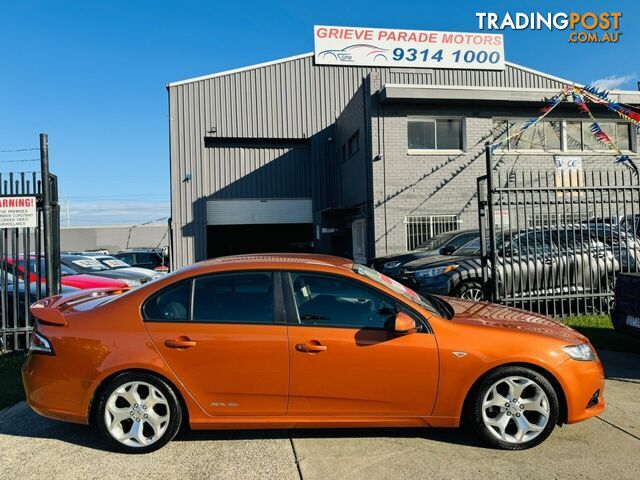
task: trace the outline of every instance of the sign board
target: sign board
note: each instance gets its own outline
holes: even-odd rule
[[[555,156],[554,159],[556,166],[557,170],[564,172],[568,172],[576,170],[582,170],[582,157],[566,156]]]
[[[37,222],[36,197],[0,197],[0,228],[20,228],[37,227]]]
[[[315,64],[328,65],[429,68],[445,68],[491,70],[505,70],[503,36],[499,34],[466,33],[354,27],[316,26],[314,26]]]

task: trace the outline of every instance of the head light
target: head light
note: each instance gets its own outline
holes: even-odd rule
[[[591,361],[595,359],[595,353],[589,344],[583,343],[584,344],[572,345],[563,347],[564,350],[572,359],[580,361]]]
[[[401,264],[401,262],[397,261],[389,261],[391,262],[386,262],[383,266],[384,269],[393,269],[399,267]]]
[[[457,268],[459,265],[449,265],[447,266],[427,269],[419,270],[414,271],[413,273],[416,279],[433,277],[447,273]]]
[[[136,287],[141,285],[141,282],[136,280],[124,279],[123,280],[128,286],[132,287]]]

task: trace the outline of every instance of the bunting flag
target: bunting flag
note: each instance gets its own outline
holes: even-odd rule
[[[556,108],[566,97],[571,89],[571,86],[565,86],[560,92],[549,99],[546,99],[546,105],[540,109],[541,114],[540,116],[531,118],[523,123],[515,133],[501,140],[494,142],[490,147],[492,153],[500,146],[512,140],[521,138],[521,137],[527,129],[537,124]]]
[[[518,131],[501,140],[494,142],[490,147],[492,153],[501,145],[515,139],[520,139],[526,130],[540,122],[570,95],[580,111],[587,114],[592,122],[588,129],[598,141],[616,153],[617,157],[616,163],[628,163],[638,175],[638,170],[633,160],[620,149],[603,129],[593,115],[588,105],[589,102],[603,106],[614,112],[623,119],[635,125],[640,133],[640,111],[635,107],[618,102],[612,99],[608,90],[590,86],[581,87],[574,85],[566,85],[560,92],[549,99],[544,100],[546,104],[540,109],[540,115],[523,122]]]

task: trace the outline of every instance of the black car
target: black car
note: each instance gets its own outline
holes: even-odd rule
[[[520,297],[534,294],[595,292],[606,291],[612,288],[614,275],[621,268],[611,251],[601,242],[589,234],[586,228],[572,226],[568,229],[562,228],[528,229],[510,233],[497,239],[497,285],[501,296]],[[480,241],[478,237],[456,251],[454,255],[430,257],[408,263],[401,270],[397,280],[421,292],[456,296],[480,301],[484,295]]]
[[[113,270],[102,264],[92,257],[80,255],[63,254],[61,257],[61,264],[79,274],[87,274],[121,280],[131,287],[136,287],[150,280],[149,276],[142,274],[133,272],[117,270]]]
[[[122,251],[111,255],[134,267],[145,268],[161,272],[168,272],[169,270],[167,260],[161,249],[142,249],[138,250],[132,249],[133,250]]]
[[[615,306],[611,312],[612,323],[615,329],[619,331],[640,335],[640,273],[620,274],[616,282],[615,293]]]
[[[405,252],[377,257],[372,262],[372,268],[391,277],[395,277],[406,263],[428,257],[439,255],[452,255],[456,250],[475,238],[479,238],[479,230],[461,230],[451,232],[443,233],[434,237],[414,250]]]

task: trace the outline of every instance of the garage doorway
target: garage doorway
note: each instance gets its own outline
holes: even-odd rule
[[[274,252],[291,253],[295,252],[302,253],[313,253],[313,228],[311,224],[255,224],[251,225],[239,225],[207,226],[207,250],[208,258],[212,258],[227,255]]]
[[[238,254],[276,252],[291,253],[295,252],[302,253],[313,252],[314,241],[312,202],[310,198],[295,198],[291,199],[219,199],[207,201],[207,258]]]

